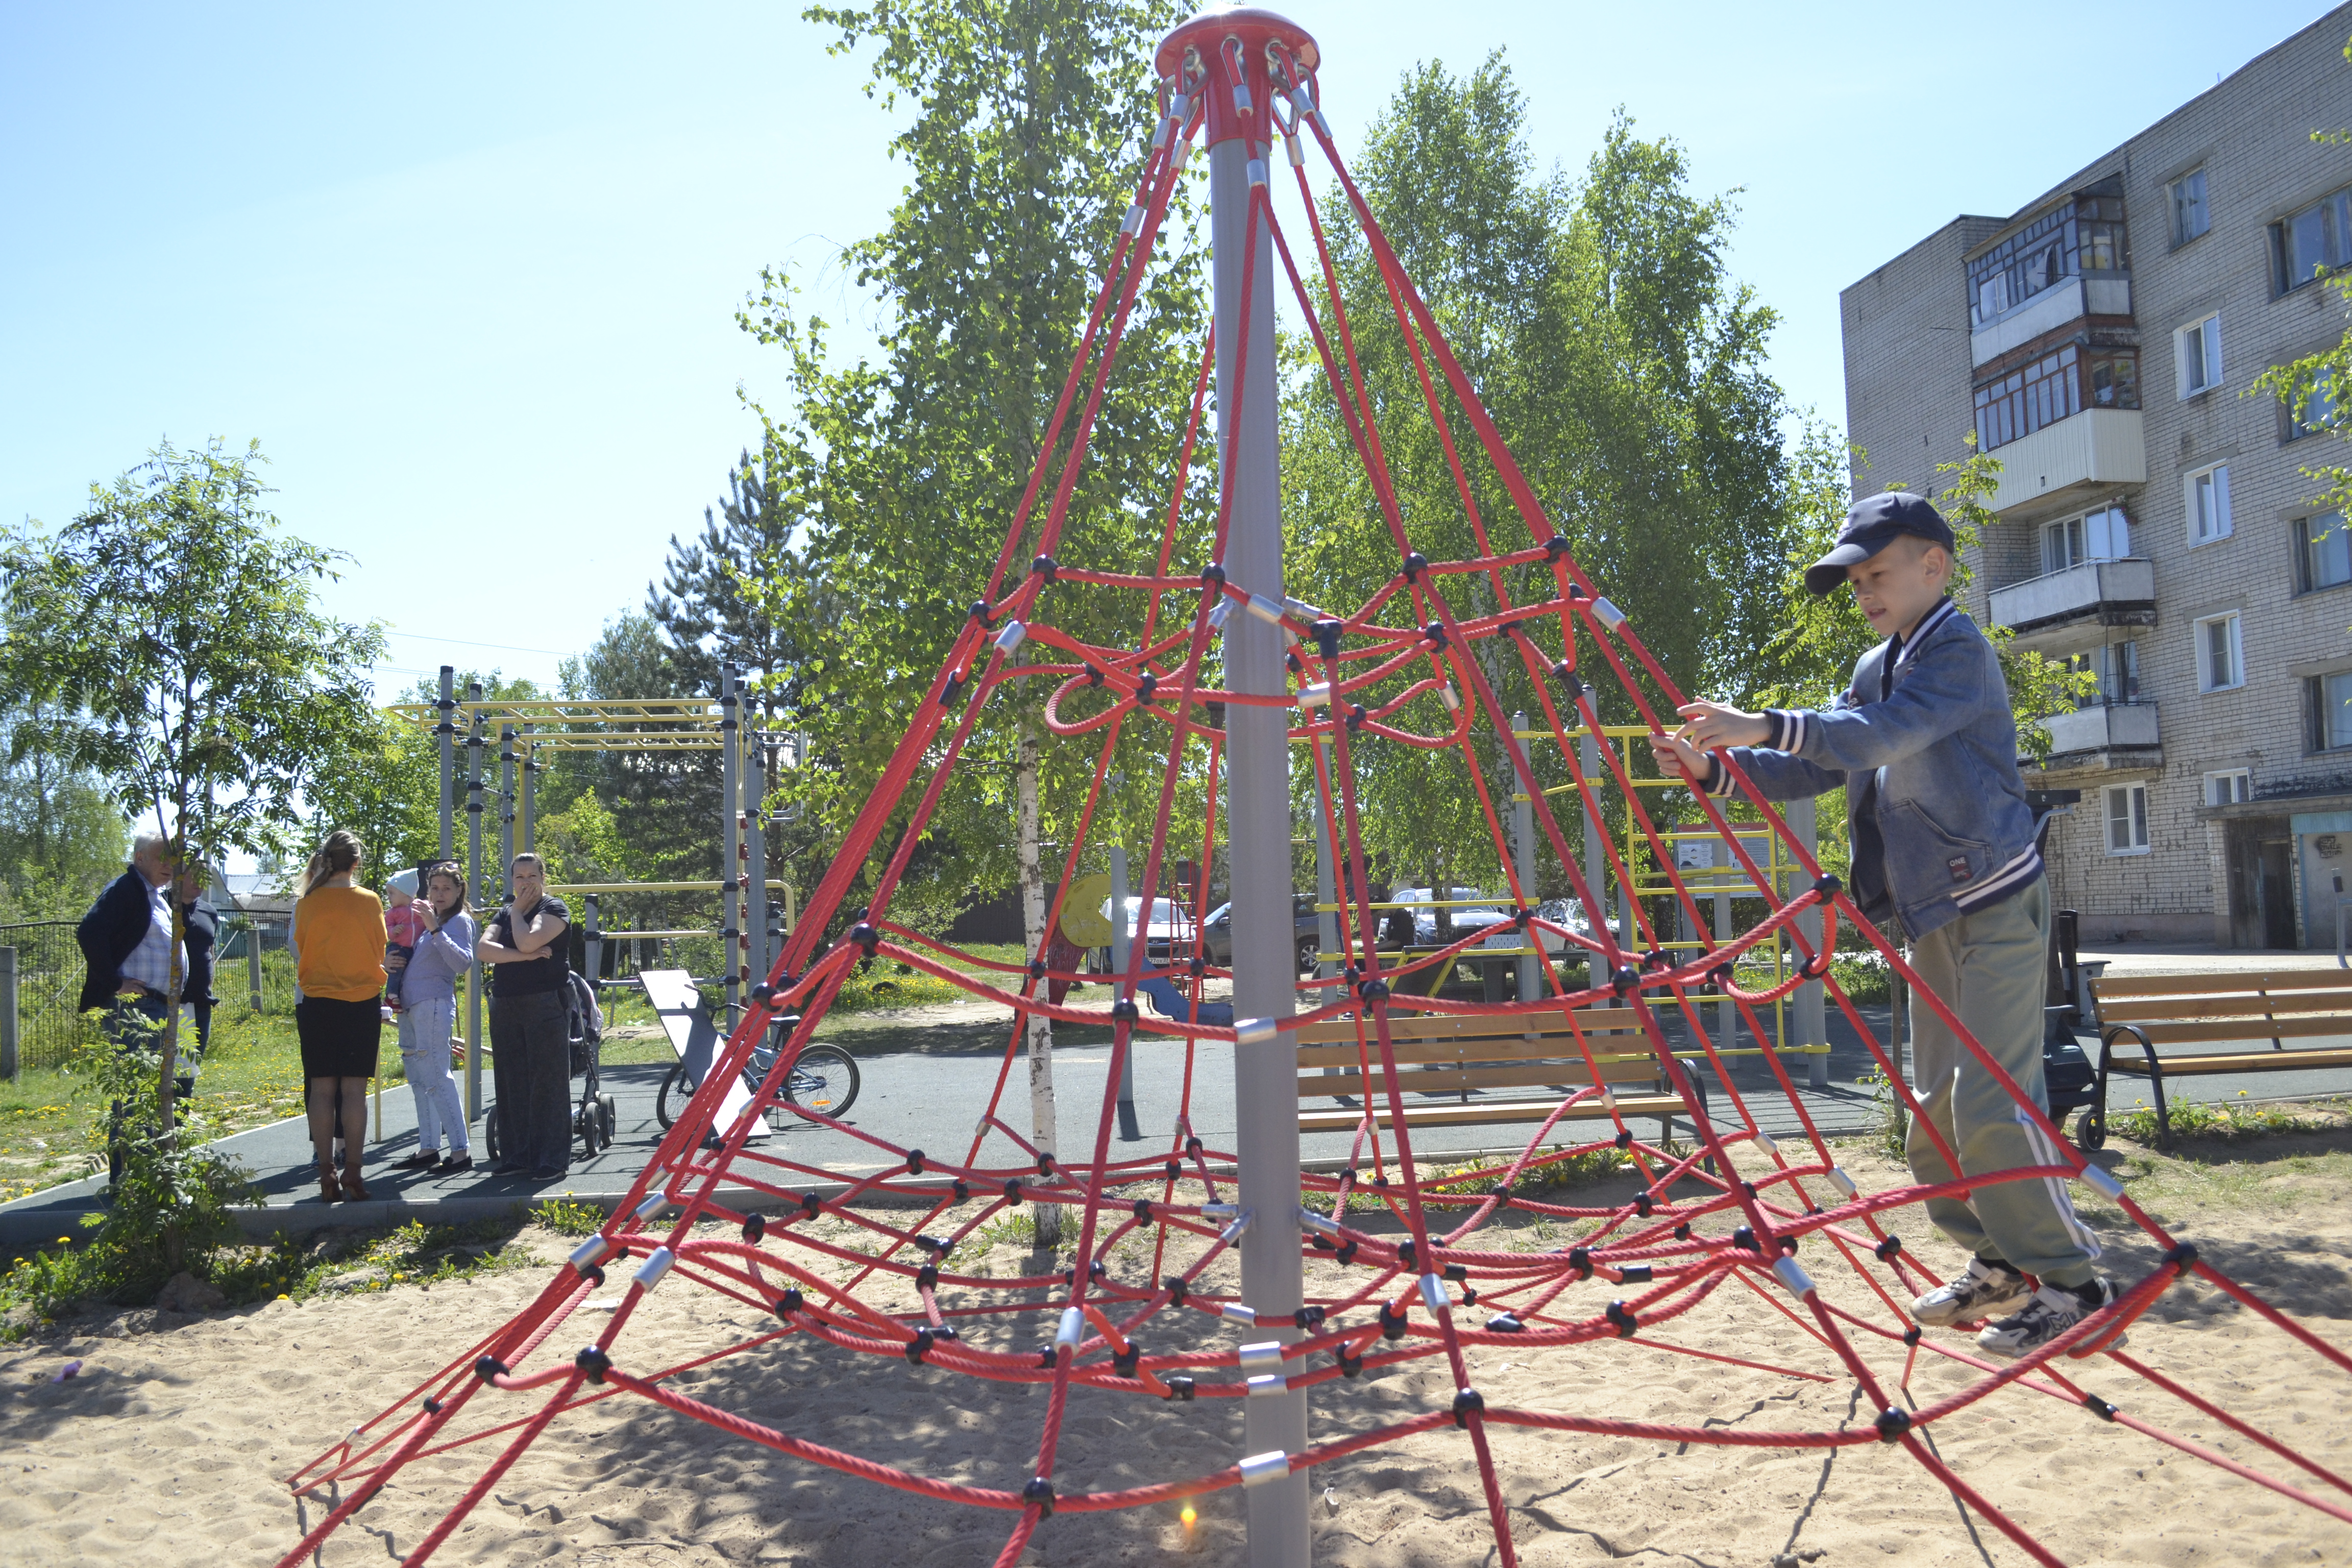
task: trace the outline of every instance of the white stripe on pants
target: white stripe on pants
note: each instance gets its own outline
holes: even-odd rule
[[[468,1131],[458,1090],[452,1075],[451,1048],[455,1019],[455,997],[405,1005],[399,1014],[398,1037],[404,1071],[414,1098],[418,1129],[418,1150],[428,1153],[438,1150],[446,1131],[452,1153],[469,1153]]]

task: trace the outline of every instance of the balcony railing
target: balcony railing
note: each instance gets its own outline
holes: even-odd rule
[[[2046,773],[2157,765],[2161,756],[2157,707],[2154,703],[2136,702],[2088,707],[2038,721],[2052,738],[2052,750],[2042,767]]]
[[[2087,408],[2000,447],[1994,454],[2002,466],[1990,506],[1997,512],[2051,497],[2077,486],[2146,483],[2147,463],[2141,413],[2136,409]]]
[[[2157,610],[2153,563],[2146,558],[2128,558],[2085,561],[2062,570],[1992,590],[1989,597],[1991,621],[2016,633],[2021,647],[2031,647],[2058,633],[2080,626],[2146,626],[2154,624]]]

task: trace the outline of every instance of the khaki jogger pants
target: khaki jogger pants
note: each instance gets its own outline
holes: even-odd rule
[[[1984,1048],[2044,1110],[2047,1104],[2042,1056],[2048,913],[2047,882],[2040,879],[2017,895],[1943,925],[1914,942],[1909,963]],[[2061,1152],[1929,1005],[1913,998],[1913,1087],[1923,1110],[1959,1158],[1963,1172],[1952,1172],[1919,1118],[1909,1128],[1906,1152],[1916,1180],[1931,1184],[2022,1167],[2064,1165]],[[2076,1287],[2091,1280],[2100,1244],[2074,1211],[2065,1182],[2054,1176],[1987,1183],[1966,1198],[1945,1196],[1927,1201],[1929,1217],[1952,1240],[1984,1259],[2000,1258],[2053,1285]]]

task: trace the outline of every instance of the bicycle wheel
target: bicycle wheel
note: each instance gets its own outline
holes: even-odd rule
[[[784,1090],[785,1100],[835,1119],[845,1115],[856,1100],[860,1087],[860,1073],[854,1058],[832,1046],[812,1044],[802,1048]]]
[[[676,1095],[676,1110],[682,1111],[693,1090],[685,1082],[682,1062],[675,1062],[669,1068],[659,1087],[656,1099],[656,1117],[660,1127],[666,1131],[674,1121],[672,1100]]]

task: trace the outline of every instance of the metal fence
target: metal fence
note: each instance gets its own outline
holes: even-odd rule
[[[76,1009],[86,967],[75,938],[75,922],[59,921],[0,924],[0,946],[13,947],[16,952],[19,1065],[23,1068],[53,1068],[63,1064],[72,1054],[83,1026]]]

